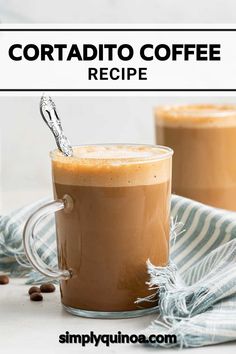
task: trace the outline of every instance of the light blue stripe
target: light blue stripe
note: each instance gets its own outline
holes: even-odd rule
[[[205,224],[206,217],[209,215],[210,211],[206,212],[205,210],[200,216],[197,224],[195,229],[192,233],[190,237],[188,237],[178,250],[176,250],[178,256],[184,252],[182,251],[186,251],[193,241],[195,240],[202,230]],[[181,258],[183,259],[178,263],[177,264],[178,267],[181,271],[181,268],[186,262],[190,257],[190,254],[188,254],[185,258]],[[195,250],[195,253],[199,251],[200,250]],[[174,262],[175,261],[175,257],[173,257]]]

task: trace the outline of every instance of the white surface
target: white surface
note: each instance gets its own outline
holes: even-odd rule
[[[164,23],[220,23],[233,23],[236,19],[236,4],[235,0],[147,0],[88,0],[84,1],[72,0],[68,1],[58,0],[42,0],[38,1],[26,0],[0,0],[0,17],[2,22],[18,22],[65,23]]]
[[[60,305],[59,290],[54,293],[44,295],[44,302],[31,302],[27,293],[29,286],[24,285],[24,281],[12,279],[9,285],[0,286],[0,352],[3,354],[30,354],[45,353],[49,354],[72,353],[118,353],[122,352],[129,353],[151,353],[158,352],[154,348],[131,344],[113,344],[108,348],[103,345],[95,347],[91,344],[81,348],[80,344],[60,344],[58,341],[58,336],[68,330],[72,334],[89,334],[92,329],[95,334],[109,334],[116,333],[120,330],[123,334],[133,334],[138,333],[148,326],[155,317],[154,315],[146,316],[140,318],[123,320],[103,320],[87,319],[73,316],[65,312]],[[205,354],[235,353],[235,342],[221,345],[205,347],[194,349],[185,349],[183,354]],[[169,350],[162,349],[161,353],[170,354],[178,350]]]

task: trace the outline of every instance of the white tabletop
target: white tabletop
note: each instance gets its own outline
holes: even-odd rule
[[[148,326],[155,317],[155,314],[134,319],[112,320],[99,320],[82,318],[70,315],[63,310],[60,301],[60,296],[58,287],[55,293],[44,294],[44,302],[31,302],[27,293],[30,287],[24,284],[25,280],[21,279],[12,279],[8,285],[0,285],[0,353],[5,354],[11,354],[15,353],[30,354],[44,353],[48,354],[73,353],[120,353],[121,351],[127,353],[152,353],[161,350],[137,344],[111,344],[109,348],[102,344],[97,347],[91,344],[83,347],[79,344],[59,344],[59,335],[68,331],[72,334],[89,334],[91,330],[96,334],[114,334],[121,330],[123,334],[136,334]],[[212,354],[229,353],[235,353],[236,348],[235,343],[228,343],[228,344],[192,349],[185,349],[183,354],[206,353]],[[163,353],[167,354],[174,353],[171,349],[162,349]]]

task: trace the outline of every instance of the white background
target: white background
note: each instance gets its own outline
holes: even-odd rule
[[[49,151],[55,148],[54,138],[42,119],[39,112],[39,103],[40,97],[0,97],[0,110],[2,162],[2,177],[1,181],[2,191],[2,210],[7,211],[33,201],[50,194],[51,190],[50,165]],[[133,97],[61,97],[54,97],[57,107],[58,113],[62,119],[64,129],[72,144],[82,144],[116,142],[149,143],[155,143],[153,110],[156,105],[163,104],[182,104],[194,102],[229,102],[236,103],[236,98],[232,97]]]
[[[236,23],[236,4],[235,0],[82,0],[70,0],[66,1],[62,0],[42,0],[38,1],[28,0],[0,0],[0,6],[1,10],[0,17],[3,23],[8,22],[35,23],[35,22],[48,23],[143,23]]]

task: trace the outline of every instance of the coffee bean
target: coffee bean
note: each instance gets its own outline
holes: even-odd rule
[[[9,277],[6,275],[0,275],[0,285],[5,285],[9,283]]]
[[[33,293],[40,293],[41,291],[39,287],[34,286],[32,287],[28,290],[28,294],[31,295]]]
[[[31,293],[30,298],[31,301],[42,301],[43,299],[43,297],[41,293],[35,292],[36,293]]]
[[[46,293],[50,293],[55,291],[55,286],[51,283],[45,283],[41,285],[40,288],[41,292]]]

